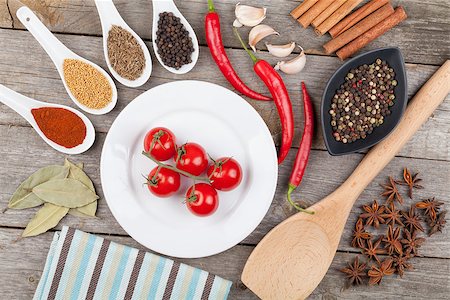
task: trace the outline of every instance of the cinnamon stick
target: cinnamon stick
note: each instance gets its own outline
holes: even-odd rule
[[[336,0],[314,19],[311,24],[313,27],[317,27],[318,26],[333,13],[348,0]]]
[[[293,10],[291,11],[290,15],[295,19],[297,19],[302,15],[317,2],[320,0],[304,0],[302,3]]]
[[[348,0],[340,7],[329,17],[321,24],[315,29],[316,34],[320,36],[324,34],[329,30],[347,15],[358,5],[363,1],[361,0]]]
[[[326,53],[330,54],[334,52],[347,44],[369,30],[382,21],[394,13],[394,9],[390,3],[383,6],[346,31],[337,37],[324,44],[323,47]]]
[[[404,10],[401,6],[395,9],[394,13],[384,20],[354,40],[338,51],[336,53],[338,57],[342,60],[344,60],[355,53],[368,44],[394,27],[407,18],[406,12]]]
[[[298,21],[304,28],[308,27],[315,18],[329,6],[331,5],[331,3],[335,0],[319,0],[318,2],[314,4],[311,8],[298,19]]]
[[[329,34],[334,38],[338,36],[369,15],[390,1],[388,0],[372,0],[345,18],[329,30]]]

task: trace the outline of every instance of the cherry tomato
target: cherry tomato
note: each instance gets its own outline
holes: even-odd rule
[[[205,183],[198,183],[189,188],[186,194],[186,204],[188,209],[195,215],[204,217],[213,214],[217,210],[218,206],[218,194],[216,190],[210,185]]]
[[[159,197],[168,197],[172,195],[178,191],[180,186],[180,174],[172,170],[162,167],[156,167],[148,174],[147,185],[149,190],[155,195]]]
[[[206,153],[202,146],[196,143],[186,143],[177,149],[177,153],[174,159],[176,163],[176,167],[181,170],[189,173],[195,176],[198,176],[203,173],[206,169],[208,165],[208,158]]]
[[[162,127],[157,127],[150,130],[147,134],[144,140],[144,148],[145,152],[149,152],[152,157],[159,161],[167,161],[175,155],[176,151],[175,137],[173,133],[169,129]]]
[[[211,184],[215,189],[223,191],[229,191],[237,187],[240,183],[242,179],[242,171],[241,167],[238,162],[234,159],[229,157],[225,157],[217,160],[211,165],[208,167],[207,174],[211,181]]]

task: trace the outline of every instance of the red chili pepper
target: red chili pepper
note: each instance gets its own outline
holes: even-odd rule
[[[253,53],[249,51],[236,28],[234,28],[235,33],[244,48],[254,62],[254,70],[255,72],[265,84],[268,88],[272,96],[280,117],[282,128],[282,141],[280,151],[279,150],[278,163],[280,164],[284,161],[291,147],[294,133],[294,120],[292,106],[287,89],[281,77],[267,61],[258,59]]]
[[[314,130],[314,118],[313,107],[308,93],[305,85],[303,81],[301,84],[302,86],[304,109],[304,129],[302,137],[300,146],[296,157],[294,166],[289,181],[289,187],[287,195],[288,200],[292,206],[294,206],[297,210],[308,213],[313,214],[315,212],[308,211],[300,207],[291,199],[291,195],[294,190],[299,186],[302,180],[308,162],[309,156],[311,149]]]
[[[214,5],[212,0],[208,0],[208,4],[209,12],[206,16],[205,23],[206,41],[210,50],[211,54],[217,65],[225,77],[234,88],[243,94],[253,99],[257,100],[268,101],[272,100],[271,98],[258,93],[249,88],[238,76],[233,68],[225,51],[223,44],[221,35],[219,15],[215,11]]]

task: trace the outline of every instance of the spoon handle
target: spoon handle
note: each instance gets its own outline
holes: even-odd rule
[[[32,10],[25,6],[23,6],[17,10],[16,14],[18,18],[27,29],[34,37],[40,44],[50,57],[58,69],[62,64],[64,58],[66,57],[63,55],[69,51],[48,29],[33,12]]]
[[[28,120],[31,116],[31,110],[34,106],[32,104],[33,100],[18,93],[0,84],[0,102],[6,105],[18,113],[23,117]]]
[[[357,197],[348,197],[354,201],[348,204],[352,206],[358,196],[377,175],[394,157],[420,127],[424,124],[434,111],[444,100],[450,91],[450,60],[447,60],[426,83],[419,91],[409,103],[402,119],[398,125],[390,135],[371,150],[364,158],[352,174],[343,185],[347,191],[351,191]]]

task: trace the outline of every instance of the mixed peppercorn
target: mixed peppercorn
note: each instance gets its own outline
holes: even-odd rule
[[[344,82],[337,91],[332,100],[329,112],[331,116],[331,124],[333,131],[333,135],[336,141],[344,143],[351,143],[361,139],[365,139],[377,127],[383,124],[386,116],[391,114],[390,108],[395,104],[395,96],[394,89],[397,85],[395,78],[395,72],[384,60],[378,59],[370,65],[365,64],[349,71]]]
[[[368,205],[363,206],[363,213],[359,215],[352,237],[351,245],[355,248],[359,248],[367,261],[362,263],[358,256],[345,268],[340,270],[348,277],[348,283],[358,285],[364,283],[364,278],[368,277],[370,285],[380,284],[384,277],[396,274],[402,277],[405,271],[412,269],[411,259],[419,254],[418,250],[426,240],[423,235],[426,231],[424,224],[428,224],[428,236],[442,231],[446,223],[446,211],[441,209],[444,203],[432,198],[426,199],[408,206],[405,211],[398,207],[406,202],[399,191],[399,186],[403,185],[408,187],[407,192],[408,197],[412,199],[414,189],[420,189],[424,188],[418,183],[422,181],[417,174],[413,175],[405,167],[402,180],[396,180],[392,177],[388,177],[388,183],[380,186],[385,190],[380,194],[386,199],[386,204],[380,205],[376,199]],[[385,230],[385,234],[375,236],[378,230]],[[370,227],[376,228],[373,232],[368,231]]]

